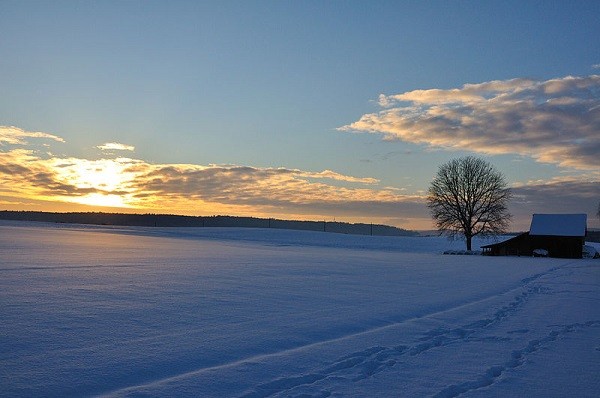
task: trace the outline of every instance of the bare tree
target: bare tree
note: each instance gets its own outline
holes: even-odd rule
[[[503,175],[490,164],[483,160],[472,156],[452,160],[440,166],[436,176],[432,182],[428,191],[427,203],[438,230],[451,236],[464,235],[468,251],[472,249],[472,238],[477,235],[495,235],[505,232],[509,224],[510,216],[506,207],[511,195]]]

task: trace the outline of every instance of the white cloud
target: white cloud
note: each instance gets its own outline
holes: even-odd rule
[[[363,115],[357,122],[338,128],[342,131],[357,131],[381,134],[388,140],[395,139],[436,148],[471,151],[489,154],[516,154],[530,156],[540,162],[557,164],[564,167],[594,170],[600,165],[600,75],[592,75],[584,77],[567,77],[542,81],[515,79],[464,85],[460,88],[445,90],[440,89],[416,90],[399,94],[379,97],[379,103],[384,109],[377,113]]]
[[[124,151],[134,151],[135,147],[133,146],[115,142],[110,142],[100,145],[98,145],[97,148],[104,151],[111,151],[115,150]]]

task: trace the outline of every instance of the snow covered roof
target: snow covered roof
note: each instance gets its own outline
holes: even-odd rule
[[[576,236],[581,237],[585,236],[587,224],[587,214],[534,214],[532,220],[530,228],[530,235],[570,236]]]

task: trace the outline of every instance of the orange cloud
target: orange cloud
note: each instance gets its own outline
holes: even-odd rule
[[[283,168],[262,168],[234,165],[153,164],[137,159],[118,157],[93,160],[73,157],[59,157],[30,149],[26,139],[49,138],[46,134],[24,134],[21,129],[5,130],[5,141],[16,147],[0,152],[0,196],[16,201],[23,199],[62,202],[84,205],[136,209],[143,211],[188,214],[221,214],[266,216],[295,215],[320,219],[336,216],[352,221],[366,217],[375,222],[392,214],[411,214],[415,217],[427,217],[427,211],[422,198],[418,196],[401,195],[395,188],[378,187],[379,182],[376,178],[348,176],[331,170],[311,171]],[[99,148],[115,149],[122,144],[100,145]],[[60,137],[52,136],[57,141],[61,141]]]

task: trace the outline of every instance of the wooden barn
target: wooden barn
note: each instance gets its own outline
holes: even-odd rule
[[[534,214],[531,223],[529,232],[523,233],[505,241],[493,244],[482,246],[483,254],[500,256],[501,255],[533,256],[534,252],[545,253],[550,257],[569,258],[582,258],[583,247],[587,229],[587,214]]]

